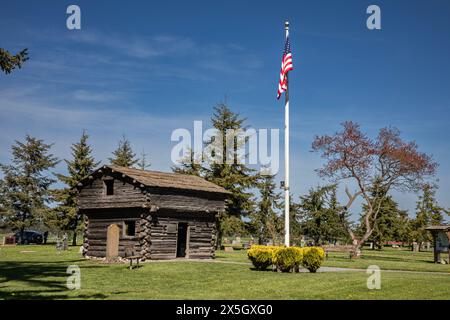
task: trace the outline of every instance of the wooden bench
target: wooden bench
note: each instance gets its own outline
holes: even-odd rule
[[[328,253],[331,252],[348,252],[350,260],[353,257],[354,253],[354,247],[351,245],[329,245],[327,246],[323,246],[323,248],[325,252],[326,258],[328,258]]]
[[[129,246],[125,247],[125,256],[124,258],[129,260],[130,262],[129,269],[131,270],[136,267],[137,268],[139,268],[139,262],[141,258],[141,255],[137,253],[134,246]],[[135,266],[133,266],[133,260],[137,261]]]

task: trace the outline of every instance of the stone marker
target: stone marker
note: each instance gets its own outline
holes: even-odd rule
[[[108,261],[112,261],[117,259],[118,258],[119,246],[119,236],[120,228],[115,224],[111,224],[113,225],[108,226],[107,233],[106,255],[107,262]]]
[[[227,246],[225,246],[224,249],[225,252],[233,252],[234,251],[233,247]]]

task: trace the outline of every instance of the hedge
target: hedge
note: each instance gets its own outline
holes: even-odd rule
[[[248,257],[252,262],[254,266],[257,270],[264,270],[266,269],[273,264],[272,260],[273,256],[273,251],[278,247],[272,246],[253,245],[248,249],[247,253]]]
[[[306,247],[302,248],[298,247],[264,246],[258,245],[253,245],[247,252],[249,258],[257,270],[264,270],[273,265],[277,271],[286,272],[299,271],[300,266],[303,266],[311,272],[315,272],[322,264],[325,254],[324,250],[320,247]]]

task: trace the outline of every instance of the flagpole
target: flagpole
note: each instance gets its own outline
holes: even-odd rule
[[[285,188],[284,186],[285,192],[285,243],[286,247],[290,247],[290,222],[289,224],[290,216],[290,207],[289,198],[290,194],[289,187],[289,85],[288,76],[286,73],[286,80],[285,103]],[[285,35],[287,40],[289,34],[289,23],[287,20],[285,23]]]

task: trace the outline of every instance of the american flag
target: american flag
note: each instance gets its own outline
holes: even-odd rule
[[[279,99],[281,95],[281,94],[287,90],[287,75],[289,71],[293,70],[292,57],[291,48],[289,40],[289,37],[287,37],[286,40],[284,51],[283,53],[281,66],[280,77],[278,88],[277,99]]]

